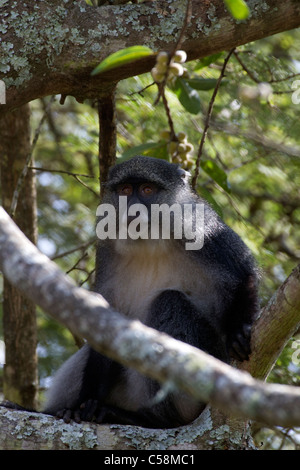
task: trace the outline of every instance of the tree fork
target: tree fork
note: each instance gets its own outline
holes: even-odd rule
[[[251,356],[250,361],[242,363],[240,369],[248,371],[254,377],[263,380],[267,377],[280,354],[287,342],[300,327],[300,263],[292,272],[282,285],[278,289],[267,304],[262,310],[252,329],[252,348],[253,352]]]

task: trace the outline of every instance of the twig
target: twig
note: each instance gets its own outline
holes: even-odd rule
[[[167,116],[171,134],[171,140],[175,141],[176,139],[175,129],[167,99],[165,95],[165,89],[167,78],[167,72],[162,83],[158,84],[158,95],[154,103],[154,107],[159,101],[161,97],[163,102],[163,103]],[[183,40],[185,32],[190,21],[191,17],[192,8],[192,4],[191,0],[187,0],[187,4],[184,21],[178,38],[173,49],[169,54],[168,65],[169,65],[171,61],[177,50],[179,50]]]
[[[187,4],[184,21],[181,30],[179,37],[171,53],[171,58],[172,58],[176,51],[179,50],[183,41],[184,35],[189,24],[191,19],[192,9],[192,4],[191,0],[187,0]]]
[[[80,250],[85,249],[96,242],[97,239],[95,237],[87,242],[81,245],[69,250],[62,253],[60,253],[52,257],[51,256],[51,260],[55,260],[66,256]]]
[[[95,178],[95,176],[86,174],[74,173],[64,170],[51,169],[47,168],[31,166],[28,166],[28,169],[30,169],[42,172],[46,172],[59,173],[66,174],[73,177],[78,177]]]
[[[87,252],[84,252],[82,256],[78,259],[74,265],[66,271],[66,274],[68,274],[72,271],[76,269],[80,269],[79,270],[82,268],[78,268],[79,263],[85,258],[89,255],[88,254]]]
[[[194,190],[196,187],[197,180],[199,173],[199,167],[203,149],[210,122],[210,120],[214,103],[216,97],[222,80],[225,74],[225,70],[228,62],[235,49],[232,49],[228,54],[224,61],[222,69],[215,88],[209,104],[208,110],[205,121],[204,129],[202,134],[201,141],[199,146],[198,153],[196,161],[196,165],[192,182],[192,186]]]
[[[85,279],[79,282],[79,286],[81,287],[83,285],[87,282],[88,282],[90,278],[94,273],[96,270],[95,268],[90,271]]]
[[[287,81],[289,80],[300,76],[300,73],[295,73],[293,74],[292,74],[288,76],[282,78],[274,79],[270,80],[269,83],[278,83],[283,81]]]
[[[247,68],[247,67],[243,62],[240,57],[237,51],[235,51],[234,54],[235,57],[243,69],[256,84],[260,83],[260,80],[257,78],[255,76],[253,72]]]
[[[156,84],[157,83],[153,81],[153,82],[149,84],[140,90],[129,93],[129,96],[134,96],[132,95],[138,94],[143,97],[143,92],[145,91],[152,86]]]
[[[171,133],[170,140],[175,141],[173,140],[177,140],[176,137],[174,125],[171,115],[170,109],[168,103],[165,93],[165,89],[163,86],[161,89],[161,95],[166,113],[170,130]]]
[[[243,69],[254,82],[258,84],[266,80],[259,80],[255,75],[245,64],[240,57],[239,52],[235,50],[234,55],[235,57]],[[273,78],[273,76],[272,72],[269,67],[269,72],[272,78],[266,82],[270,84],[273,83],[279,83],[298,77],[300,73],[294,73],[285,77],[276,79],[277,78]],[[273,90],[273,93],[279,94],[284,93],[292,93],[293,91],[294,90],[281,91],[283,92]]]
[[[211,126],[215,129],[221,132],[224,132],[228,134],[237,136],[241,138],[250,140],[264,147],[264,148],[274,150],[283,154],[293,157],[300,158],[300,150],[298,147],[294,147],[277,142],[274,138],[267,138],[263,135],[261,135],[257,132],[249,130],[244,132],[235,126],[224,125],[220,122],[211,122]]]
[[[12,199],[10,210],[10,214],[12,218],[14,218],[17,205],[20,192],[21,189],[28,171],[28,168],[32,159],[33,152],[41,131],[42,126],[47,116],[47,114],[51,106],[55,99],[55,96],[52,96],[47,106],[38,126],[35,133],[29,154],[27,156],[25,164],[17,182]]]
[[[72,175],[76,180],[77,181],[81,184],[87,189],[94,195],[98,198],[99,198],[99,196],[98,192],[95,191],[91,188],[85,183],[75,174],[73,175]]]
[[[177,50],[179,50],[183,41],[184,35],[191,18],[192,8],[192,4],[191,0],[187,0],[187,4],[184,21],[181,29],[180,34],[174,46],[169,55],[168,65],[169,65],[171,61]],[[162,98],[166,84],[167,78],[167,73],[163,81],[158,88],[159,92],[157,97],[154,103],[154,107],[159,101],[161,96]]]
[[[46,172],[59,173],[66,174],[74,178],[81,184],[90,191],[98,198],[99,197],[98,193],[91,188],[78,177],[95,178],[93,175],[81,174],[74,173],[64,170],[59,170],[47,169],[39,167],[28,166],[28,169],[32,169],[38,171]]]

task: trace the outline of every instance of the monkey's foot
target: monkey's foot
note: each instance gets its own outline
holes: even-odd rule
[[[251,337],[251,324],[244,324],[241,330],[237,332],[235,336],[232,339],[230,350],[230,355],[235,359],[241,361],[248,360],[251,353],[251,347],[250,343]]]
[[[65,423],[70,423],[71,419],[78,423],[82,421],[102,423],[101,417],[103,413],[101,413],[102,407],[102,403],[95,399],[90,399],[83,403],[77,408],[73,410],[71,409],[65,409],[59,410],[56,414],[56,418],[63,419]]]

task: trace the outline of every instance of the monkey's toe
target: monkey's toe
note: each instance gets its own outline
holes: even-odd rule
[[[242,330],[237,333],[233,340],[230,349],[230,353],[231,357],[240,361],[248,360],[251,353],[251,347],[250,343],[251,337],[251,325],[247,324],[242,326]]]

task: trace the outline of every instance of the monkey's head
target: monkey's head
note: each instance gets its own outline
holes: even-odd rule
[[[188,181],[189,173],[184,170],[177,164],[170,163],[165,160],[150,157],[140,156],[136,156],[129,160],[116,165],[110,169],[108,179],[107,186],[110,188],[131,178],[142,179],[152,182],[160,186],[161,188],[166,190],[170,188],[173,192],[175,186],[179,185],[181,189],[184,187]]]
[[[127,239],[127,236],[123,235],[123,230],[128,230],[129,238],[133,240],[164,239],[173,238],[175,223],[182,231],[182,204],[194,202],[194,195],[188,182],[189,174],[178,165],[159,159],[141,156],[136,156],[130,160],[116,165],[109,171],[108,180],[104,188],[103,205],[112,205],[116,211],[115,221],[116,227],[116,239]],[[162,232],[162,228],[166,227],[165,220],[170,224],[165,230],[171,232]],[[167,210],[176,205],[177,213],[173,210]],[[163,206],[167,213],[157,210]]]
[[[140,189],[136,195],[142,199],[140,201],[146,205],[156,203],[169,203],[171,204],[175,202],[175,194],[190,192],[188,181],[190,174],[181,168],[178,164],[173,164],[163,160],[150,157],[136,156],[128,161],[120,163],[110,169],[108,176],[108,180],[105,184],[105,194],[104,199],[111,199],[114,194],[128,196],[130,201],[135,189]]]

